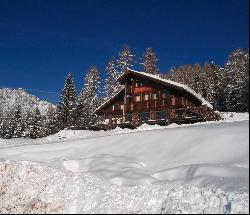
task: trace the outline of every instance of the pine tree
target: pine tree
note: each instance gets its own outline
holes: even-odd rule
[[[0,118],[0,138],[4,138],[4,122],[2,118]]]
[[[135,62],[134,58],[135,56],[131,53],[130,49],[126,44],[123,49],[118,55],[119,55],[119,59],[117,60],[118,66],[118,70],[120,75],[121,74],[125,72],[129,69],[133,68],[133,66]]]
[[[14,121],[13,124],[14,128],[13,126],[14,133],[13,131],[13,136],[14,138],[18,138],[22,137],[22,134],[24,130],[24,124],[23,119],[21,113],[21,108],[22,107],[18,106],[16,111],[15,112],[13,120]]]
[[[96,117],[93,113],[96,108],[97,108],[99,104],[98,93],[100,89],[99,85],[100,83],[100,79],[98,70],[96,66],[91,66],[87,73],[86,74],[84,82],[84,85],[79,97],[79,101],[77,110],[78,116],[78,126],[87,128],[92,124],[94,124]]]
[[[121,86],[120,84],[117,80],[119,76],[117,69],[114,58],[113,60],[112,58],[108,63],[105,69],[106,70],[107,78],[105,79],[104,88],[105,98],[109,98],[113,96],[120,88],[121,90]]]
[[[64,130],[62,129],[66,128],[67,116],[66,109],[63,103],[64,102],[59,101],[59,104],[57,104],[56,109],[55,116],[56,120],[56,124],[55,126],[60,130]]]
[[[226,106],[228,111],[242,112],[249,111],[249,53],[243,50],[239,49],[238,49],[234,51],[234,52],[230,54],[228,62],[226,64],[225,68],[225,72],[228,78],[227,79],[227,85],[225,89],[226,99]]]
[[[56,125],[57,125],[56,116],[55,117],[55,112],[54,108],[50,107],[49,108],[45,116],[44,117],[44,136],[48,136],[56,133],[59,132],[59,131]]]
[[[72,73],[68,74],[66,78],[64,87],[61,94],[59,104],[57,105],[56,116],[56,117],[58,121],[58,128],[61,129],[68,128],[76,125],[76,119],[77,97],[76,89],[74,83],[73,79],[73,75],[71,74]]]
[[[4,126],[5,134],[4,134],[6,139],[10,139],[13,138],[16,127],[16,120],[15,122],[14,117],[15,113],[11,113],[13,114],[8,115],[5,120]]]
[[[12,137],[13,133],[12,135],[10,131],[9,130],[9,126],[10,128],[9,124],[10,124],[8,120],[5,118],[6,119],[2,119],[0,126],[0,137],[4,139],[8,139],[12,138]]]
[[[193,88],[192,88],[195,92],[200,93],[201,93],[202,89],[201,88],[200,82],[201,84],[201,74],[202,66],[199,64],[195,64],[193,68]]]
[[[198,64],[193,66],[184,65],[177,68],[172,68],[170,72],[166,77],[174,81],[188,85],[190,87],[210,102],[214,104],[215,109],[221,111],[229,111],[242,112],[249,111],[249,52],[240,49],[236,49],[231,55],[230,53],[229,59],[225,66],[225,68],[221,68],[213,62],[209,64],[207,63],[202,66]]]
[[[33,127],[33,123],[34,113],[33,113],[29,111],[26,114],[24,121],[24,130],[22,134],[22,137],[27,138],[31,138],[31,134],[32,130],[31,128]]]
[[[200,92],[203,97],[207,100],[211,102],[212,100],[213,83],[212,78],[212,74],[210,65],[207,63],[205,63],[205,64],[202,68],[200,76],[200,83],[199,83],[201,87],[201,92]]]
[[[41,114],[38,108],[36,108],[34,113],[31,116],[30,123],[28,128],[29,132],[29,136],[28,137],[32,139],[34,139],[38,138],[43,137],[43,124]]]
[[[153,74],[154,75],[159,73],[159,71],[157,67],[157,63],[158,59],[156,58],[155,54],[152,49],[153,48],[147,48],[146,52],[143,57],[142,60],[142,64],[141,62],[142,66],[143,64],[144,72],[151,74]]]
[[[217,110],[221,111],[225,111],[225,99],[226,97],[224,93],[225,85],[225,83],[224,70],[217,65],[212,62],[210,65],[211,71],[211,79],[209,89],[211,97],[212,98],[211,101],[214,105],[214,108]]]

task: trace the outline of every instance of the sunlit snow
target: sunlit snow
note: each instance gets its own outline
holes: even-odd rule
[[[61,131],[55,135],[35,140],[20,139],[0,140],[0,209],[0,213],[249,213],[249,114],[222,113],[225,119],[219,122],[208,122],[191,125],[172,125],[164,127],[143,125],[135,130],[117,128],[111,131]]]

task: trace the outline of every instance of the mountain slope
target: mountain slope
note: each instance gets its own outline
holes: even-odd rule
[[[0,117],[6,117],[10,115],[14,112],[18,105],[20,105],[23,113],[27,113],[29,111],[33,111],[37,107],[38,107],[42,115],[46,114],[49,110],[49,109],[53,109],[56,107],[50,103],[46,101],[40,100],[37,97],[26,92],[22,89],[18,89],[14,90],[6,88],[2,88],[4,89],[0,89]]]

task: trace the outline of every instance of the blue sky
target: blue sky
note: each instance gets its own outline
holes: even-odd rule
[[[104,66],[111,57],[116,57],[123,45],[128,44],[138,59],[145,51],[146,47],[152,47],[159,60],[159,67],[162,73],[168,71],[171,67],[186,64],[203,63],[213,61],[222,66],[227,59],[229,53],[239,47],[248,49],[249,29],[248,25],[249,9],[249,0],[128,0],[124,1],[114,0],[21,0],[0,0],[0,87],[24,88],[49,92],[42,92],[32,91],[32,93],[43,99],[56,103],[68,72],[72,71],[78,91],[82,86],[84,74],[89,67],[94,64],[98,67],[103,78],[104,74]],[[141,69],[137,65],[136,69]]]

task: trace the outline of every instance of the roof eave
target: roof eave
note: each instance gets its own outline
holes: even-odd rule
[[[122,89],[117,92],[117,93],[107,100],[101,105],[92,113],[97,114],[110,103],[118,96],[124,91],[125,91],[125,90],[124,86]]]
[[[134,74],[138,75],[142,77],[145,77],[151,80],[160,82],[161,83],[164,85],[167,85],[182,91],[186,92],[191,95],[202,103],[202,105],[205,105],[212,109],[213,109],[212,105],[202,97],[202,99],[199,97],[201,96],[189,87],[183,84],[181,84],[183,86],[179,86],[180,84],[181,83],[175,83],[177,84],[172,83],[168,83],[170,82],[170,80],[166,81],[161,80],[161,77],[157,78],[158,77],[151,77],[149,74],[149,76],[142,73],[141,72],[129,69],[127,71],[122,74],[121,75],[117,80],[121,83],[123,83],[124,78],[129,74]],[[186,88],[187,87],[191,90],[187,90]],[[172,80],[171,82],[173,82]]]

